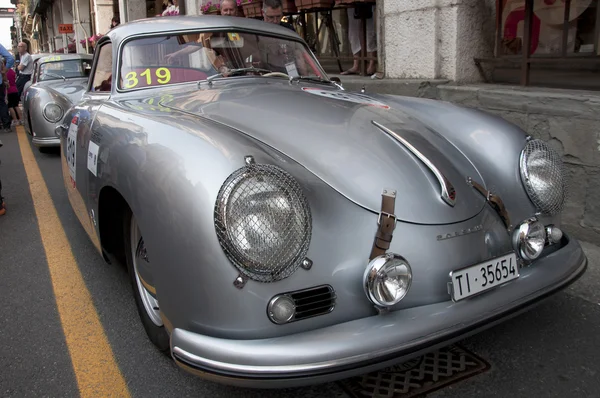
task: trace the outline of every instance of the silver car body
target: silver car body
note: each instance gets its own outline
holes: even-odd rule
[[[85,60],[91,65],[93,56],[89,54],[54,54],[41,57],[36,60],[32,78],[23,89],[22,101],[24,126],[27,133],[32,135],[32,143],[39,147],[58,147],[61,143],[54,133],[55,127],[61,122],[62,117],[57,121],[50,121],[44,115],[44,107],[51,103],[57,104],[62,110],[63,114],[75,103],[79,101],[87,86],[88,76],[76,77],[68,77],[68,75],[63,79],[57,77],[50,80],[40,80],[41,65],[48,63],[75,60]]]
[[[31,54],[32,59],[34,67],[34,71],[32,75],[36,75],[35,74],[37,70],[38,61],[40,58],[52,55],[52,53],[37,53],[35,54]],[[23,90],[23,94],[25,92],[28,87],[32,84],[32,79],[29,80],[29,81],[25,83]],[[21,96],[20,100],[21,102],[23,98]]]
[[[521,154],[529,139],[522,130],[498,117],[440,101],[385,95],[351,93],[329,84],[254,76],[244,76],[120,93],[114,85],[110,93],[88,92],[68,113],[57,135],[61,136],[63,175],[73,209],[98,250],[109,260],[118,260],[122,226],[121,209],[125,207],[138,219],[150,265],[140,277],[154,290],[160,304],[160,315],[169,333],[171,356],[184,369],[210,379],[243,386],[284,387],[325,382],[382,368],[463,338],[517,314],[569,284],[584,272],[588,263],[577,241],[564,234],[559,242],[546,247],[542,255],[531,263],[519,263],[520,277],[472,298],[454,301],[449,286],[453,272],[515,251],[515,231],[523,221],[536,216],[545,226],[560,225],[560,217],[541,214],[528,196],[519,172]],[[215,205],[225,180],[249,162],[250,155],[257,164],[275,165],[293,176],[303,189],[312,215],[312,234],[307,254],[311,267],[300,268],[287,278],[271,283],[245,280],[226,255],[215,233]],[[373,305],[363,285],[380,217],[383,190],[397,190],[395,205],[396,224],[388,253],[398,253],[410,263],[413,280],[406,298],[384,310]],[[117,66],[123,42],[132,37],[197,29],[241,29],[301,41],[294,31],[250,19],[204,16],[163,18],[133,22],[111,30],[99,43],[112,42],[113,76],[120,78]],[[267,307],[276,295],[318,287],[330,290],[334,306],[324,313],[303,320],[277,325],[268,318]],[[454,188],[454,206],[441,199],[441,185],[433,170],[441,171]],[[506,212],[493,208],[493,198],[501,198]],[[69,144],[77,147],[72,159],[67,159]],[[484,187],[481,194],[469,182],[469,178]],[[73,133],[72,145],[66,138]]]

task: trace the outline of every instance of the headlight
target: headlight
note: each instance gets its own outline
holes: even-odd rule
[[[52,123],[58,122],[62,118],[63,114],[63,110],[58,104],[54,103],[50,103],[46,104],[43,110],[43,115],[45,119]]]
[[[405,296],[410,288],[412,280],[412,272],[408,262],[401,257],[393,253],[390,253],[374,258],[369,264],[364,276],[364,285],[365,291],[370,301],[379,306],[386,307],[394,305],[401,301]]]
[[[522,181],[526,189],[527,194],[535,206],[541,213],[553,215],[562,211],[565,202],[566,184],[566,179],[563,162],[558,153],[542,140],[535,139],[527,142],[527,143],[521,154],[520,165],[520,172]]]
[[[519,255],[522,258],[529,261],[534,260],[539,257],[545,247],[546,239],[546,229],[544,225],[535,219],[530,219],[523,222],[516,231],[516,243]]]
[[[251,164],[236,171],[225,181],[218,195],[215,208],[215,227],[220,244],[229,259],[241,273],[251,279],[263,282],[272,282],[286,278],[295,272],[304,260],[310,243],[312,227],[310,208],[299,184],[293,177],[278,167],[271,165]]]

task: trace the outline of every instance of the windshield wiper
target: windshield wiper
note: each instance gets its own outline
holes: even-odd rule
[[[232,69],[209,76],[206,80],[207,82],[211,83],[213,79],[217,78],[218,77],[224,77],[225,74],[232,75],[237,73],[248,72],[257,72],[270,73],[273,71],[266,69],[251,67],[246,67],[248,68],[244,68]]]
[[[65,80],[66,82],[66,78],[63,76],[56,74],[55,74],[51,72],[46,72],[43,74],[50,76],[58,78],[62,78],[64,82]]]
[[[301,76],[294,76],[289,79],[290,83],[292,83],[295,81],[309,81],[319,83],[332,84],[340,88],[342,87],[334,81],[333,80],[325,79],[321,78],[323,77],[311,76],[303,76],[299,75]]]

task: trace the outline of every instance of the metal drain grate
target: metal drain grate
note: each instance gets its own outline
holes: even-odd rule
[[[482,359],[463,348],[452,345],[401,364],[386,368],[380,371],[371,373],[340,381],[341,387],[353,398],[377,397],[382,398],[400,398],[419,397],[485,371],[489,369],[489,364]]]

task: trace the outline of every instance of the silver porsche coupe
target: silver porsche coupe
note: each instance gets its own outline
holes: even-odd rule
[[[127,265],[141,322],[150,340],[185,370],[215,381],[250,387],[287,387],[319,383],[361,374],[402,362],[482,330],[526,310],[582,276],[588,264],[579,243],[561,229],[560,215],[565,203],[567,178],[560,155],[549,145],[498,117],[435,100],[347,91],[327,75],[304,41],[294,32],[278,25],[244,18],[205,15],[147,19],[120,25],[98,41],[89,82],[81,101],[67,111],[56,133],[61,142],[63,176],[71,205],[104,260]]]
[[[82,95],[87,87],[87,81],[91,67],[92,55],[86,54],[53,54],[42,56],[34,61],[34,71],[30,81],[26,83],[23,92],[22,99],[24,127],[26,132],[31,135],[33,145],[37,146],[41,151],[49,147],[59,147],[60,143],[54,132],[55,128],[61,121],[67,109],[80,100]]]

